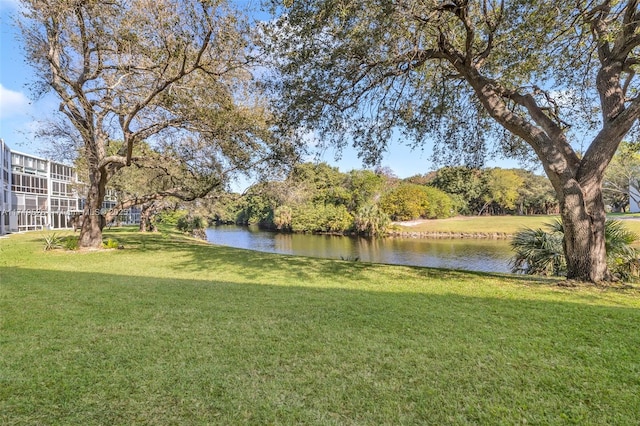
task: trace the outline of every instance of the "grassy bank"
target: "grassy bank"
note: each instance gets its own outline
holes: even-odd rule
[[[639,291],[557,287],[554,281],[509,276],[290,257],[212,246],[175,235],[141,235],[124,229],[108,233],[127,248],[99,253],[42,252],[41,233],[22,234],[0,239],[0,424],[368,424],[638,424],[640,420],[640,296]]]
[[[557,219],[560,216],[553,216],[538,215],[534,216],[462,216],[446,219],[417,221],[406,224],[397,225],[393,228],[398,231],[407,232],[469,234],[477,233],[482,234],[493,234],[498,233],[513,234],[520,229],[525,227],[532,228],[539,228]],[[640,234],[640,216],[637,214],[613,214],[608,216],[611,219],[624,220],[625,226],[635,233]]]

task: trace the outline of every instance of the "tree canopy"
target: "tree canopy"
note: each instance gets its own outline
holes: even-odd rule
[[[433,140],[437,157],[447,160],[446,153],[467,163],[478,163],[494,142],[505,153],[535,157],[548,176],[560,202],[569,278],[601,282],[610,278],[606,263],[604,228],[605,214],[602,193],[602,177],[622,138],[633,129],[640,114],[639,82],[635,72],[640,60],[640,14],[637,0],[612,0],[561,2],[546,0],[490,0],[484,1],[452,0],[402,1],[372,0],[315,0],[282,3],[272,0],[273,12],[280,12],[279,19],[265,28],[265,49],[272,55],[280,76],[274,88],[280,94],[279,111],[286,111],[283,120],[305,132],[314,129],[323,139],[339,147],[353,141],[365,163],[376,163],[397,130],[414,146]],[[587,140],[583,156],[576,151]]]
[[[352,170],[346,173],[325,163],[303,163],[295,166],[284,180],[262,181],[250,187],[241,195],[233,196],[229,194],[216,200],[208,214],[213,221],[247,225],[256,224],[265,228],[298,232],[353,232],[369,235],[384,234],[390,219],[398,221],[447,218],[458,214],[487,215],[556,213],[557,204],[547,178],[520,169],[470,169],[463,167],[445,167],[417,178],[400,179],[369,170]],[[464,177],[474,177],[470,185],[464,185]]]
[[[65,121],[56,128],[77,142],[88,168],[87,199],[80,243],[81,247],[99,247],[101,243],[101,221],[97,214],[103,201],[106,185],[119,170],[132,164],[146,164],[152,159],[134,156],[137,146],[146,142],[154,146],[157,153],[182,161],[182,179],[188,179],[191,173],[212,178],[198,191],[202,193],[222,183],[231,172],[255,170],[260,162],[272,160],[289,152],[283,141],[271,137],[271,115],[252,78],[251,31],[240,13],[222,0],[153,0],[102,1],[96,0],[23,0],[24,18],[20,23],[29,61],[34,66],[38,79],[33,88],[42,92],[52,90],[60,100],[59,109]],[[122,142],[117,152],[108,148],[114,139]]]

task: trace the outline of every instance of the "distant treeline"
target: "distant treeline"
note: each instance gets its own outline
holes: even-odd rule
[[[446,167],[427,174],[401,179],[384,170],[354,170],[344,173],[325,163],[304,163],[295,167],[284,180],[257,183],[242,194],[227,194],[218,200],[213,210],[213,220],[219,223],[256,224],[267,228],[297,232],[353,232],[372,235],[384,232],[390,221],[404,221],[424,218],[428,219],[445,218],[457,215],[553,214],[558,212],[558,203],[548,178],[520,169]]]

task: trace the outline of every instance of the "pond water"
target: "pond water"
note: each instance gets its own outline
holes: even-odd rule
[[[254,227],[226,226],[218,226],[206,230],[209,243],[266,252],[324,258],[347,259],[367,262],[431,267],[490,272],[510,272],[509,263],[512,253],[508,240],[464,239],[424,239],[402,238],[372,238],[303,234],[286,234],[260,230]]]

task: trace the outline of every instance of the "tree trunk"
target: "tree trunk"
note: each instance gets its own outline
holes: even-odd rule
[[[89,182],[83,216],[83,220],[79,238],[79,248],[101,248],[102,244],[102,231],[105,225],[105,220],[101,211],[104,198],[107,179],[106,175],[96,168],[90,166],[89,177]]]
[[[146,203],[141,206],[139,232],[156,232],[157,228],[152,221],[152,217],[153,217],[156,211],[156,204],[153,200],[152,202]]]
[[[141,213],[139,228],[139,232],[148,232],[148,226],[149,224],[147,218],[143,215],[145,214]]]
[[[564,227],[564,248],[567,264],[567,278],[577,280],[597,283],[611,280],[611,276],[607,266],[605,243],[605,226],[606,216],[600,183],[581,186],[574,180],[565,186],[560,202],[560,211]]]

